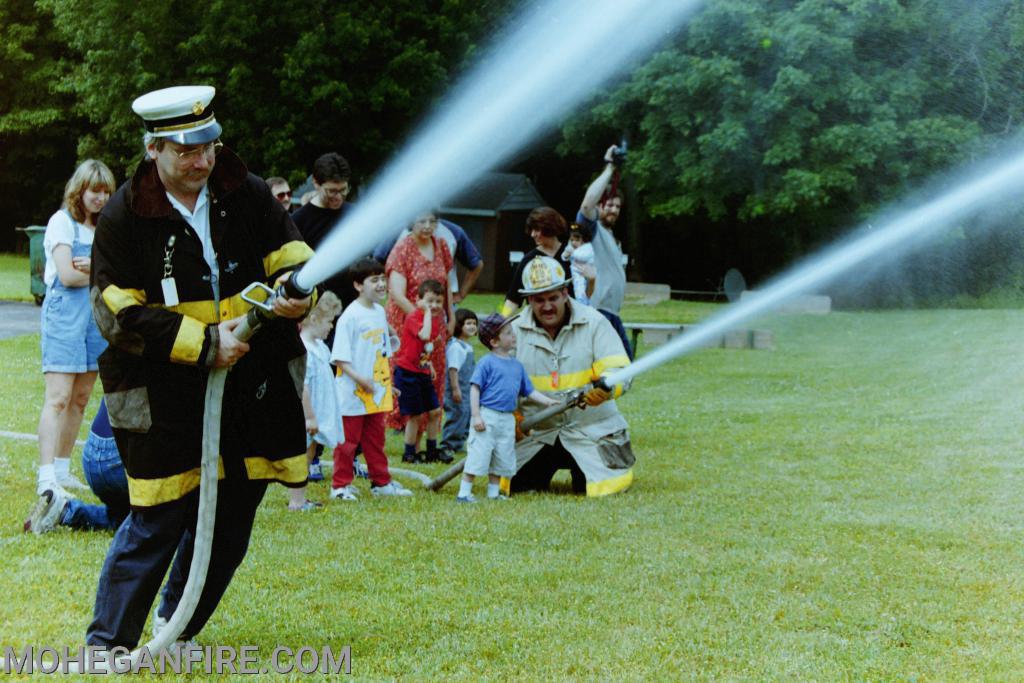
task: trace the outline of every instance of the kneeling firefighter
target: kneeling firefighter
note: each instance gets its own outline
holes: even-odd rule
[[[610,371],[629,365],[630,361],[616,331],[600,312],[571,298],[568,293],[569,280],[562,266],[554,258],[536,257],[523,271],[521,292],[528,300],[528,307],[511,325],[517,336],[516,357],[524,366],[534,387],[552,396],[559,397],[593,384],[581,397],[586,409],[562,412],[541,421],[516,446],[517,471],[510,483],[511,492],[546,489],[556,471],[567,468],[571,471],[573,491],[591,496],[602,496],[626,490],[632,484],[634,459],[627,424],[613,400],[623,393],[622,385],[607,386],[602,380]],[[541,409],[527,403],[522,409],[527,420]]]

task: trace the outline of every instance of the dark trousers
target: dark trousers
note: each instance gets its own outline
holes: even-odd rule
[[[569,453],[558,439],[553,445],[544,447],[515,474],[510,483],[510,491],[514,493],[528,491],[545,491],[549,489],[551,481],[555,473],[561,469],[570,469],[573,493],[581,494],[586,492],[586,477]]]
[[[450,384],[446,386],[444,407],[445,415],[445,421],[442,432],[442,447],[455,453],[464,450],[468,437],[468,433],[470,428],[471,410],[469,403],[469,390],[462,392],[463,399],[461,403],[456,403],[452,395],[452,390]]]
[[[133,509],[115,534],[100,574],[93,619],[86,633],[86,644],[111,648],[117,646],[133,648],[138,644],[148,613],[172,558],[173,562],[159,610],[160,616],[170,619],[182,594],[191,563],[198,509],[198,489],[179,500],[151,508]],[[256,511],[266,490],[267,482],[238,479],[222,479],[219,484],[213,545],[206,581],[196,611],[180,637],[187,640],[200,631],[212,614],[246,553]]]
[[[630,360],[634,360],[634,353],[629,341],[626,330],[619,316],[618,315],[602,309],[598,309],[601,314],[609,321],[621,340],[625,351]]]

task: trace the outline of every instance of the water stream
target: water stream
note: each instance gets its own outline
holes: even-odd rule
[[[386,167],[296,277],[298,285],[307,290],[371,251],[377,244],[401,231],[419,211],[442,204],[559,123],[572,109],[599,93],[603,84],[669,37],[682,22],[703,4],[702,0],[551,0],[533,5],[516,17],[469,73],[438,105],[419,131]]]
[[[620,383],[703,346],[727,331],[770,311],[794,296],[812,291],[849,272],[870,259],[891,256],[894,251],[928,239],[971,215],[1021,194],[1024,189],[1024,152],[1019,152],[1011,158],[981,171],[970,171],[951,190],[945,189],[916,206],[892,212],[879,225],[862,227],[852,237],[805,260],[760,289],[756,295],[729,306],[700,323],[695,329],[671,341],[627,367],[613,373],[608,379],[611,384]]]

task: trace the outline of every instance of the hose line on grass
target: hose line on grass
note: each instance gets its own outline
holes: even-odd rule
[[[134,670],[144,652],[153,656],[171,646],[179,637],[193,616],[204,588],[211,555],[217,505],[222,406],[225,383],[230,367],[213,368],[208,376],[205,399],[198,510],[193,553],[187,580],[177,607],[164,628],[143,646],[122,657],[90,662],[91,672],[98,671],[123,673]],[[261,284],[252,285],[243,292],[243,297],[254,305],[231,334],[241,341],[248,341],[264,323],[275,317],[271,309],[272,296],[265,302],[256,302],[245,297],[255,288],[263,288],[270,291],[271,295],[277,294]],[[59,670],[72,674],[83,673],[74,662],[68,662]],[[0,669],[10,663],[4,658],[0,658]]]

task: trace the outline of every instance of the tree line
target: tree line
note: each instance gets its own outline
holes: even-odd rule
[[[625,175],[627,232],[620,235],[635,261],[635,275],[687,289],[716,290],[726,269],[737,265],[755,283],[839,236],[943,170],[986,156],[1013,141],[1024,118],[1024,7],[1017,2],[964,0],[710,0],[688,24],[668,34],[660,50],[581,106],[544,148],[517,162],[556,208],[572,215],[606,145],[624,135],[631,145]],[[364,181],[389,157],[462,72],[517,4],[511,0],[390,0],[358,6],[314,0],[198,3],[58,0],[0,0],[0,214],[7,218],[0,247],[10,248],[12,226],[45,220],[59,200],[61,187],[77,160],[96,155],[124,178],[141,156],[141,129],[129,106],[135,96],[154,88],[193,81],[217,85],[215,108],[231,144],[258,174],[304,179],[311,159],[326,150],[342,151]],[[1010,212],[996,229],[979,234],[968,225],[944,238],[942,259],[909,259],[902,275],[873,290],[870,301],[924,301],[936,295],[935,273],[942,271],[941,298],[1024,284],[1018,214]]]

